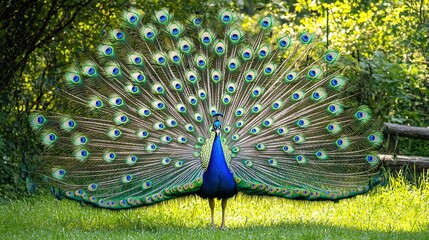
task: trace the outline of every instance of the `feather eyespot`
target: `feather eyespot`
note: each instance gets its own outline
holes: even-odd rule
[[[141,57],[135,57],[133,60],[135,64],[137,64],[141,63],[142,60]]]
[[[315,153],[315,154],[317,158],[317,159],[324,160],[328,159],[328,156],[326,152],[321,150],[320,150]]]
[[[296,158],[295,158],[298,163],[306,163],[307,160],[306,160],[305,156],[301,155],[297,155]]]
[[[81,77],[77,74],[73,73],[69,73],[68,75],[68,79],[73,83],[76,84],[81,83]]]
[[[128,11],[130,12],[125,12],[124,15],[125,20],[130,24],[136,26],[136,25],[138,22],[140,18],[140,14],[136,11]]]
[[[155,13],[155,17],[158,22],[158,23],[162,24],[166,24],[169,20],[170,18],[170,14],[166,11],[168,10],[162,9],[164,10],[161,10]]]
[[[239,128],[243,127],[244,125],[244,121],[242,120],[240,120],[236,122],[236,127]]]
[[[330,51],[326,52],[324,57],[324,61],[328,63],[332,63],[336,62],[336,61],[338,58],[339,57],[339,53],[336,51]]]
[[[380,162],[380,158],[375,154],[369,154],[371,155],[367,155],[365,158],[368,163],[374,166],[375,165],[376,165]]]
[[[300,40],[302,44],[308,44],[312,42],[314,36],[312,34],[308,33],[302,33],[300,36]]]
[[[348,139],[344,137],[345,138],[338,138],[335,142],[335,143],[337,146],[338,147],[341,149],[343,149],[347,148],[350,144],[350,143]]]
[[[112,152],[106,152],[103,156],[104,161],[105,161],[109,163],[116,159],[116,154]]]
[[[54,169],[54,171],[52,173],[53,177],[59,179],[63,179],[66,174],[66,171],[63,169]]]
[[[132,16],[128,18],[129,22],[131,23],[135,23],[137,21],[137,17],[136,16]]]
[[[286,36],[282,36],[277,39],[278,43],[278,48],[281,50],[285,50],[290,47],[292,42],[290,37]]]
[[[266,145],[262,143],[258,143],[257,145],[256,143],[256,148],[259,152],[260,151],[266,150]]]
[[[46,119],[42,116],[38,116],[37,119],[37,123],[39,124],[43,124],[45,120]]]
[[[128,174],[126,176],[125,174],[122,178],[122,182],[124,183],[128,183],[131,182],[132,178],[132,175]]]
[[[286,134],[289,133],[289,129],[285,127],[279,127],[277,130],[277,134],[281,136]]]
[[[48,146],[52,146],[58,139],[58,138],[55,133],[51,132],[48,132],[44,134],[41,138],[43,143]]]
[[[220,20],[223,24],[227,25],[231,23],[233,21],[234,17],[233,13],[227,10],[222,10],[220,11],[218,16]]]
[[[268,161],[269,165],[273,166],[277,166],[278,165],[278,161],[275,159],[268,159]]]
[[[91,184],[89,184],[88,187],[87,187],[89,191],[93,191],[97,190],[98,186],[97,184],[93,183]]]
[[[204,90],[200,89],[198,92],[200,99],[205,100],[207,96],[206,92]]]
[[[286,153],[291,153],[295,150],[294,149],[291,145],[284,145],[282,148],[282,150]]]
[[[300,91],[297,91],[293,93],[291,99],[294,101],[298,101],[302,99],[304,95],[304,92]]]
[[[85,73],[89,76],[93,76],[96,72],[96,69],[92,66],[85,66],[84,69]]]
[[[182,167],[184,163],[182,162],[184,161],[178,161],[175,163],[175,167],[178,168]]]
[[[264,30],[266,30],[270,28],[271,28],[273,21],[272,17],[268,16],[265,17],[260,19],[259,23],[260,27]]]
[[[262,107],[260,104],[255,104],[252,108],[252,113],[259,113],[261,111]]]
[[[114,129],[110,129],[107,134],[108,134],[108,136],[115,140],[116,139],[120,137],[122,133],[119,129],[113,128]]]
[[[111,46],[107,45],[102,45],[100,49],[103,54],[107,56],[113,55],[114,51],[114,50]]]
[[[299,135],[295,135],[293,138],[293,141],[298,144],[301,144],[305,142],[305,139],[303,135],[298,134]]]
[[[312,68],[308,71],[307,76],[308,78],[312,80],[316,79],[320,77],[322,73],[323,72],[321,68],[315,67],[316,68]]]
[[[114,29],[113,32],[113,34],[116,39],[117,40],[121,40],[125,38],[125,35],[122,31],[118,29]]]

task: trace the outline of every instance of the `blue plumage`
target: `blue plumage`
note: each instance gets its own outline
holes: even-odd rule
[[[372,115],[369,109],[352,101],[354,85],[346,76],[348,67],[339,61],[339,52],[324,47],[315,34],[304,32],[293,36],[281,35],[276,39],[270,39],[273,23],[271,16],[261,18],[257,35],[245,34],[237,20],[238,16],[228,10],[222,10],[206,27],[199,16],[193,16],[185,23],[178,22],[164,9],[153,14],[152,18],[144,18],[139,10],[131,9],[123,13],[123,27],[112,29],[95,54],[66,71],[64,79],[67,85],[62,94],[71,101],[70,114],[56,113],[34,113],[29,122],[36,131],[40,131],[41,141],[46,145],[45,158],[39,172],[49,183],[59,187],[60,193],[68,198],[89,203],[102,208],[121,209],[147,205],[190,194],[197,194],[209,200],[213,224],[214,198],[222,199],[222,226],[225,226],[224,216],[227,200],[239,191],[251,195],[263,195],[299,199],[321,199],[336,200],[364,193],[383,180],[377,149],[383,144],[382,134],[371,129]],[[149,23],[142,19],[153,19]]]
[[[236,185],[232,174],[227,165],[222,147],[221,141],[221,137],[218,135],[216,135],[213,145],[210,157],[210,161],[207,169],[203,175],[203,183],[198,193],[201,197],[206,198],[215,198],[222,199],[229,198],[233,196],[237,193]]]

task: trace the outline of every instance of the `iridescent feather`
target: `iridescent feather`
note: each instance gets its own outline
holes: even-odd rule
[[[62,92],[71,102],[75,114],[67,115],[60,113],[34,113],[29,122],[40,135],[41,141],[46,145],[45,162],[40,171],[51,184],[60,187],[62,194],[71,199],[87,202],[103,208],[120,209],[146,205],[190,194],[197,194],[203,197],[227,199],[239,191],[251,195],[268,195],[287,198],[336,200],[364,193],[383,180],[376,150],[383,144],[382,136],[377,130],[370,130],[372,115],[367,106],[353,107],[348,90],[354,86],[344,75],[351,68],[341,63],[339,52],[322,47],[317,35],[306,32],[281,36],[272,44],[266,40],[273,23],[272,17],[264,17],[259,22],[259,30],[256,35],[246,34],[240,27],[235,14],[228,10],[223,10],[207,26],[199,16],[192,16],[188,22],[180,23],[165,9],[156,12],[150,17],[145,17],[135,8],[123,13],[123,26],[111,30],[109,37],[96,49],[97,54],[80,63],[80,67],[69,68],[63,77],[68,87]]]

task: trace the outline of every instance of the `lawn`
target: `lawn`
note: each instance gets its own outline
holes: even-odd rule
[[[68,200],[58,201],[47,195],[39,195],[21,200],[0,204],[0,239],[263,239],[406,239],[429,239],[429,182],[427,178],[417,187],[408,183],[402,178],[391,178],[387,187],[379,187],[367,194],[337,202],[321,201],[303,201],[283,199],[271,197],[252,197],[240,195],[229,201],[227,211],[227,230],[212,229],[209,225],[210,213],[207,201],[195,196],[175,199],[150,207],[119,211],[113,211],[94,208],[88,206],[82,207],[79,203]],[[220,202],[216,202],[216,223],[220,225],[221,217]]]

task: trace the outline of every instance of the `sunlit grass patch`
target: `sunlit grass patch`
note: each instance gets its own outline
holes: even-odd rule
[[[148,239],[201,239],[246,238],[291,239],[295,238],[312,239],[320,238],[349,239],[376,238],[393,239],[413,238],[418,239],[427,239],[429,235],[429,183],[425,182],[419,187],[409,184],[402,178],[391,178],[388,187],[378,187],[368,194],[336,202],[324,201],[303,201],[283,199],[272,197],[252,197],[240,195],[228,201],[227,214],[227,230],[223,231],[210,228],[210,212],[207,201],[195,196],[175,199],[153,206],[128,210],[114,211],[82,206],[76,202],[67,200],[61,201],[54,200],[53,197],[44,195],[18,201],[0,206],[0,239],[62,239],[66,238],[87,239]],[[220,202],[216,202],[215,222],[220,225],[221,217]]]

